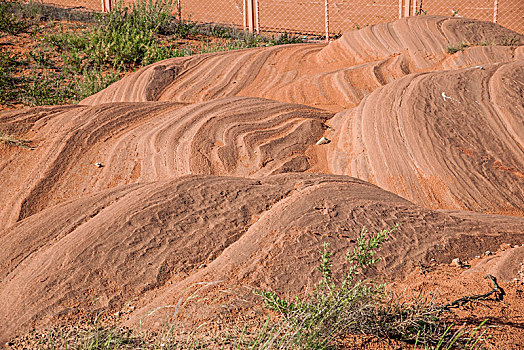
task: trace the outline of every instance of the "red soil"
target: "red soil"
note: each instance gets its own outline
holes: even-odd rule
[[[477,44],[497,42],[512,32],[490,23],[453,18],[422,16],[350,32],[331,44],[297,45],[255,49],[166,60],[141,69],[75,106],[39,107],[0,114],[0,129],[31,141],[32,150],[0,144],[0,237],[4,243],[0,255],[0,342],[33,328],[44,328],[59,322],[76,322],[90,307],[110,315],[131,303],[136,308],[123,323],[153,328],[172,311],[167,307],[145,318],[152,310],[181,301],[196,291],[212,299],[226,290],[243,303],[235,304],[241,311],[253,306],[252,288],[269,288],[290,296],[302,292],[317,281],[318,250],[327,242],[333,251],[336,274],[344,269],[344,254],[364,225],[372,232],[400,223],[402,227],[379,252],[383,259],[375,277],[430,292],[439,286],[449,291],[449,300],[487,286],[480,276],[491,272],[507,285],[521,274],[522,249],[508,250],[497,257],[486,257],[464,275],[472,289],[464,289],[458,275],[442,282],[447,270],[437,269],[429,284],[414,278],[402,281],[402,275],[412,272],[419,263],[449,263],[453,258],[472,259],[478,255],[524,242],[524,139],[524,47],[475,46],[451,55],[446,47],[463,42]],[[496,347],[524,346],[518,329],[524,309],[514,284],[506,288],[513,312],[499,317],[506,330],[493,341]],[[204,303],[187,312],[191,319],[217,316],[221,307]],[[322,136],[332,142],[317,145]]]

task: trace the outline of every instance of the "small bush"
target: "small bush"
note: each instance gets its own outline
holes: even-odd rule
[[[304,41],[302,37],[297,35],[287,34],[289,33],[285,32],[284,33],[276,38],[273,38],[270,42],[274,45],[295,44],[298,43],[303,43]]]
[[[331,254],[326,245],[321,253],[321,262],[319,267],[322,277],[312,293],[303,298],[290,301],[282,298],[272,291],[260,290],[255,292],[262,297],[266,306],[270,309],[279,312],[283,318],[283,330],[271,339],[272,343],[285,344],[284,348],[324,349],[335,340],[345,334],[365,334],[428,345],[441,343],[449,345],[457,342],[458,338],[454,335],[447,335],[449,330],[439,316],[442,309],[425,299],[417,298],[406,300],[385,294],[384,285],[363,277],[363,272],[373,268],[380,259],[375,257],[376,250],[387,240],[389,236],[398,230],[398,226],[371,235],[364,229],[358,238],[355,248],[347,253],[346,260],[350,264],[341,281],[335,281],[332,272]]]
[[[511,36],[504,36],[502,40],[501,41],[501,45],[504,46],[515,46],[519,44],[520,40],[520,38],[515,35]]]
[[[34,24],[34,20],[25,16],[23,12],[20,11],[22,5],[16,0],[4,0],[0,2],[0,32],[16,35],[28,31]]]
[[[90,69],[92,70],[87,70],[82,73],[82,78],[76,87],[77,99],[83,99],[88,97],[104,89],[119,79],[120,73],[119,71],[109,72],[104,72],[98,69]]]
[[[70,103],[77,99],[76,82],[72,81],[66,76],[60,73],[56,73],[52,71],[46,71],[41,74],[34,72],[31,77],[24,82],[19,91],[22,101],[28,105],[53,105]]]
[[[0,144],[3,144],[9,146],[14,146],[26,149],[31,149],[30,142],[26,140],[21,139],[11,134],[4,131],[0,131]]]
[[[451,54],[453,54],[457,52],[462,51],[466,48],[472,45],[468,44],[470,43],[463,42],[456,45],[451,45],[447,47],[447,52]]]

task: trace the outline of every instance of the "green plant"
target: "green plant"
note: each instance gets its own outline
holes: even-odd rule
[[[511,36],[507,36],[505,35],[501,41],[501,45],[504,46],[513,46],[518,45],[520,41],[520,37],[516,37],[518,36],[515,34]]]
[[[299,43],[303,43],[304,41],[303,37],[296,35],[289,34],[285,32],[276,38],[272,38],[271,43],[271,44],[276,45],[292,44]]]
[[[0,3],[0,32],[4,32],[9,34],[16,35],[20,33],[28,31],[34,24],[32,19],[26,17],[19,11],[21,4],[16,0],[2,0]]]
[[[123,67],[132,65],[149,64],[148,57],[157,56],[162,50],[159,46],[154,36],[169,20],[174,9],[171,0],[142,0],[133,4],[132,8],[125,7],[122,2],[118,2],[113,10],[107,14],[100,17],[100,26],[91,31],[83,44],[89,59],[98,65],[110,64],[114,67]]]
[[[353,250],[347,252],[346,260],[349,264],[342,279],[337,281],[332,274],[332,255],[326,245],[321,253],[321,261],[318,269],[322,275],[320,281],[315,287],[313,292],[302,298],[297,297],[293,302],[279,296],[273,291],[261,290],[255,292],[262,297],[266,307],[281,314],[283,319],[282,331],[273,336],[271,342],[286,344],[286,348],[311,348],[320,349],[327,348],[335,338],[347,333],[356,334],[361,333],[386,338],[392,338],[425,345],[436,344],[450,346],[463,339],[455,334],[449,334],[450,328],[446,327],[440,316],[442,309],[430,301],[422,298],[414,298],[406,300],[398,296],[386,295],[383,284],[375,282],[364,277],[364,272],[372,270],[381,259],[375,256],[377,249],[398,229],[398,225],[390,229],[381,231],[375,234],[369,234],[364,228],[356,241],[356,245]]]
[[[134,3],[130,9],[121,2],[117,2],[113,11],[106,14],[98,14],[97,19],[97,25],[83,34],[67,33],[46,36],[45,41],[55,46],[59,51],[64,53],[66,62],[79,72],[88,67],[107,67],[117,69],[127,69],[152,63],[158,60],[170,57],[170,49],[160,45],[156,36],[172,17],[173,6],[171,0],[142,0]]]
[[[20,97],[25,104],[32,105],[53,105],[69,103],[77,99],[76,88],[76,83],[63,74],[58,73],[58,74],[51,71],[46,71],[42,74],[34,72],[21,87],[19,92],[21,95]]]
[[[19,95],[19,91],[20,87],[23,83],[24,79],[16,74],[15,74],[18,69],[23,69],[28,65],[27,60],[25,60],[18,54],[5,51],[0,48],[0,105],[4,105],[16,103]]]
[[[120,76],[120,71],[114,71],[104,72],[99,69],[93,69],[82,72],[82,76],[76,87],[76,95],[77,99],[83,99],[96,93],[104,89],[110,85],[118,80]]]
[[[3,144],[9,146],[14,146],[26,149],[32,149],[31,145],[30,147],[30,142],[26,140],[18,138],[12,134],[8,133],[4,131],[0,131],[0,144]]]
[[[457,52],[462,51],[466,48],[472,45],[466,42],[462,42],[456,45],[451,45],[447,47],[447,52],[451,54],[453,54]]]

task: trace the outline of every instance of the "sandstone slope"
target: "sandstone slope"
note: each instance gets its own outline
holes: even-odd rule
[[[341,112],[329,121],[331,128],[325,135],[334,142],[322,147],[317,147],[326,163],[321,170],[337,174],[345,174],[363,179],[426,207],[445,209],[461,209],[523,216],[524,209],[524,59],[512,63],[500,64],[450,71],[414,74],[380,88],[365,98],[357,108]]]
[[[524,57],[524,50],[500,45],[505,39],[514,35],[524,44],[523,36],[492,23],[436,16],[419,16],[399,20],[392,23],[379,24],[345,34],[339,39],[329,44],[301,44],[208,54],[184,58],[173,58],[150,65],[128,76],[104,90],[86,99],[81,103],[92,105],[111,102],[167,101],[186,102],[198,102],[228,96],[257,96],[285,102],[300,103],[336,111],[356,106],[362,98],[378,87],[413,72],[457,68],[513,60],[517,57]],[[471,47],[456,55],[450,55],[447,48],[468,42]]]
[[[282,174],[268,177],[262,180],[227,177],[199,176],[182,177],[172,180],[124,186],[91,195],[50,208],[21,221],[0,234],[5,242],[0,257],[0,297],[4,306],[0,309],[0,322],[5,326],[0,332],[0,340],[20,330],[80,317],[89,309],[110,312],[120,311],[129,301],[145,308],[136,312],[137,319],[156,307],[173,304],[181,296],[185,296],[195,282],[223,281],[223,287],[239,285],[265,287],[288,293],[300,292],[315,280],[320,248],[327,242],[335,255],[336,269],[340,272],[345,254],[364,225],[374,232],[402,222],[402,230],[393,235],[380,253],[384,260],[381,266],[382,274],[394,276],[412,267],[414,262],[435,258],[444,261],[455,255],[468,257],[506,242],[514,244],[524,241],[524,219],[507,217],[492,218],[478,214],[470,218],[424,209],[364,181],[344,176],[305,174]],[[17,322],[10,322],[13,315],[17,315]]]
[[[288,104],[257,98],[232,97],[198,104],[186,105],[178,103],[117,103],[94,106],[41,107],[0,116],[0,127],[30,139],[33,150],[0,145],[0,196],[6,199],[0,203],[0,229],[65,200],[124,184],[161,180],[189,174],[228,175],[258,177],[276,173],[306,171],[311,165],[305,151],[321,137],[325,129],[323,123],[333,114],[302,105]],[[103,167],[97,167],[94,163],[101,163]]]

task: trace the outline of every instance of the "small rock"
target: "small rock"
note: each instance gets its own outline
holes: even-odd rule
[[[207,265],[204,263],[202,264],[198,267],[198,269],[205,268]]]
[[[500,245],[500,249],[504,251],[505,250],[507,250],[511,248],[511,246],[509,244],[505,243],[504,243]]]
[[[454,266],[461,267],[462,265],[462,263],[459,258],[456,258],[452,260],[451,264]]]
[[[98,162],[94,164],[96,167],[101,168],[104,166],[102,163]]]
[[[487,256],[489,256],[493,254],[491,251],[487,250],[484,254]]]
[[[477,255],[476,257],[475,255],[475,258],[480,259],[481,256]]]
[[[459,258],[454,258],[456,259],[453,259],[451,264],[452,266],[456,266],[462,268],[468,268],[471,266],[466,262],[467,263],[462,262]]]
[[[316,146],[317,145],[327,144],[331,142],[332,141],[324,137],[322,137],[316,142]]]

